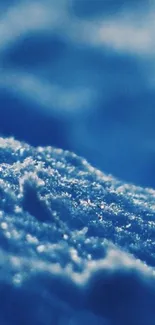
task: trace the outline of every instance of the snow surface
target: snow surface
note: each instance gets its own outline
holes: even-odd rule
[[[5,325],[116,325],[155,325],[155,195],[155,191],[151,189],[145,189],[122,183],[111,176],[107,176],[91,166],[83,159],[70,152],[50,147],[39,147],[35,148],[10,138],[0,138],[0,267],[0,324]]]

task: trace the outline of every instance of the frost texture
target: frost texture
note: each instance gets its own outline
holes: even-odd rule
[[[154,215],[155,205],[155,191],[124,184],[110,176],[105,175],[92,167],[84,160],[69,152],[48,147],[44,148],[40,147],[35,148],[11,139],[0,138],[0,269],[0,325],[83,325],[87,324],[100,325],[155,325],[155,219]]]

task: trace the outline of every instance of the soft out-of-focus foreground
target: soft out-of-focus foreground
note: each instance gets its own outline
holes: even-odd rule
[[[30,1],[2,0],[0,6],[0,135],[12,135],[33,145],[51,145],[71,150],[88,159],[90,163],[104,171],[129,182],[144,186],[155,186],[155,129],[154,125],[155,115],[155,64],[154,60],[155,48],[155,1],[133,0],[128,1],[118,0],[46,0]]]

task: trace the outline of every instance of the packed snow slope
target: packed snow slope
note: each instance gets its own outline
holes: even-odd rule
[[[90,165],[83,159],[72,153],[50,147],[42,147],[34,148],[26,144],[16,141],[12,138],[8,139],[0,138],[0,324],[7,325],[94,325],[155,325],[155,191],[126,184],[102,173]]]

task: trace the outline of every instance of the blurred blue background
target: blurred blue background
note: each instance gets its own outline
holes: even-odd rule
[[[155,187],[155,62],[154,58],[155,50],[155,1],[133,0],[128,1],[118,0],[22,0],[1,0],[0,7],[0,134],[6,136],[13,136],[17,139],[23,140],[33,145],[50,145],[70,150],[84,157],[96,167],[125,181],[144,186]]]

